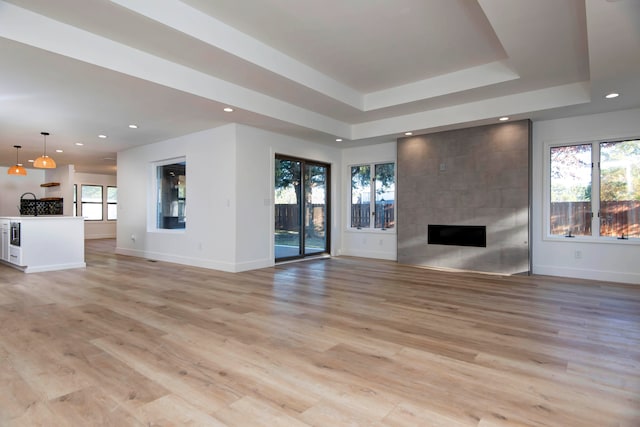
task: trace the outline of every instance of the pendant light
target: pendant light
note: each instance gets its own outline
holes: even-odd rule
[[[50,134],[47,132],[41,132],[44,138],[44,147],[43,156],[39,157],[34,161],[33,166],[37,168],[42,168],[49,169],[56,168],[56,162],[46,154],[46,137]]]
[[[20,145],[14,145],[14,148],[16,148],[16,164],[8,169],[7,173],[10,175],[20,175],[24,176],[27,175],[26,169],[25,169],[19,161],[19,149],[22,148]]]

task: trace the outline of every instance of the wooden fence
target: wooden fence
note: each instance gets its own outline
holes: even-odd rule
[[[275,229],[282,231],[298,231],[300,227],[300,207],[296,204],[275,204]],[[325,226],[325,214],[326,204],[313,204],[306,214],[305,225],[313,224],[315,229],[319,231],[323,231]]]
[[[300,212],[298,204],[275,204],[275,229],[283,231],[297,231],[300,226]],[[394,204],[384,203],[376,204],[374,223],[377,228],[390,228],[395,227]],[[351,210],[351,227],[369,228],[371,219],[370,205],[366,204],[352,205]],[[324,227],[325,221],[325,210],[326,206],[323,204],[314,204],[309,212],[307,212],[308,217],[305,221],[305,224],[313,223],[315,228],[320,228]]]
[[[374,220],[375,228],[393,228],[395,224],[394,209],[394,204],[386,203],[379,203],[375,205],[375,216]],[[351,206],[351,227],[358,228],[369,228],[372,215],[370,209],[370,204],[355,204]]]
[[[601,202],[600,209],[600,235],[617,237],[622,235],[634,237],[640,237],[640,201],[612,201],[610,202]],[[570,229],[572,235],[591,235],[592,209],[590,202],[556,202],[551,204],[551,235],[566,235]]]

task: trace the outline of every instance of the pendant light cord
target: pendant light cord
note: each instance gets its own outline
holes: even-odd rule
[[[46,157],[46,137],[50,134],[47,132],[41,132],[44,138],[44,148],[43,157]]]

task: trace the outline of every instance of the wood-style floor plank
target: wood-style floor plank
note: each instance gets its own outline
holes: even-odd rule
[[[501,276],[428,270],[387,262],[344,257],[291,264],[234,274],[115,255],[113,240],[87,241],[87,268],[42,274],[24,274],[0,264],[0,426],[330,426],[615,427],[640,426],[640,286],[539,276]]]

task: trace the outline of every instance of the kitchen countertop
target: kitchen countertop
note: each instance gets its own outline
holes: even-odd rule
[[[6,219],[14,221],[17,220],[27,220],[48,219],[68,220],[72,219],[83,220],[85,219],[82,217],[66,216],[59,215],[40,215],[36,216],[0,216],[0,219]]]

